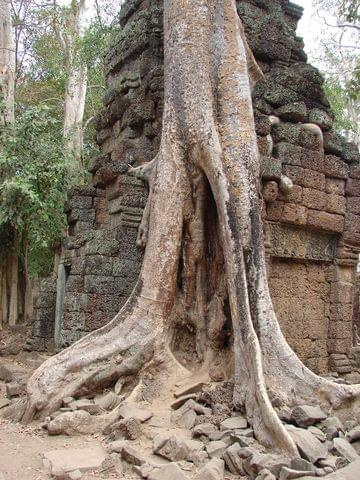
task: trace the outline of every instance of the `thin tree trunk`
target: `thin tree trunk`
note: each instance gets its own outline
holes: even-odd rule
[[[66,57],[67,83],[65,95],[65,103],[63,132],[66,150],[74,159],[80,171],[82,164],[83,136],[83,120],[87,87],[87,68],[86,64],[82,58],[79,48],[79,40],[83,37],[85,26],[85,16],[88,9],[89,0],[73,0],[68,14],[67,29],[66,33],[63,37]]]
[[[14,237],[14,243],[13,250],[9,257],[10,281],[10,290],[9,313],[9,326],[15,326],[18,321],[19,313],[19,258],[18,260],[19,245],[18,238],[15,232]]]
[[[22,238],[22,246],[24,259],[23,262],[23,273],[24,293],[22,297],[23,299],[23,318],[26,323],[31,317],[33,305],[33,288],[31,280],[29,274],[29,261],[28,257],[29,249],[29,244],[27,231],[24,231]]]
[[[196,333],[198,351],[206,371],[214,357],[223,358],[225,346],[220,341],[227,320],[232,326],[231,362],[225,357],[224,366],[235,381],[233,404],[240,409],[244,409],[259,441],[293,456],[297,455],[295,444],[280,421],[269,400],[268,389],[275,391],[284,404],[291,405],[305,401],[318,401],[327,408],[350,407],[360,396],[360,386],[337,385],[318,377],[307,369],[291,350],[281,332],[271,302],[267,281],[261,215],[258,196],[259,162],[251,99],[251,87],[259,73],[244,36],[234,0],[167,0],[165,4],[165,90],[162,138],[158,155],[149,165],[136,168],[132,173],[149,179],[149,203],[141,226],[139,242],[146,245],[142,269],[136,287],[124,307],[108,325],[90,334],[46,362],[35,372],[28,384],[27,404],[15,407],[7,413],[29,420],[35,416],[43,418],[59,407],[65,396],[78,396],[112,384],[123,375],[140,377],[151,368],[167,388],[171,372],[184,375],[185,370],[175,359],[172,347],[176,324],[188,323]],[[228,300],[230,312],[222,307]]]
[[[0,0],[0,99],[3,104],[0,108],[0,124],[10,124],[14,122],[14,99],[15,77],[15,51],[13,39],[11,15],[10,0]]]

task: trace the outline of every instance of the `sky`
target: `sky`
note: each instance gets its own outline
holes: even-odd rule
[[[302,18],[299,23],[298,28],[298,34],[303,37],[306,45],[306,50],[310,49],[312,44],[313,44],[317,34],[317,23],[314,19],[314,10],[312,6],[312,0],[295,0],[294,4],[295,3],[302,6],[304,9],[304,13]]]

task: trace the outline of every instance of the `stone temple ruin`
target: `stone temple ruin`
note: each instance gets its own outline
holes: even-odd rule
[[[296,27],[303,10],[287,0],[249,0],[238,2],[238,12],[244,24],[249,44],[266,77],[256,88],[253,95],[255,119],[262,161],[262,191],[269,276],[272,297],[283,332],[291,346],[308,367],[319,374],[331,371],[350,375],[355,366],[360,367],[360,347],[356,348],[358,339],[359,315],[356,266],[360,249],[360,167],[358,149],[332,132],[333,117],[322,87],[323,79],[317,70],[306,62],[302,39],[296,36]],[[102,154],[91,163],[92,185],[74,189],[67,208],[68,235],[64,242],[57,278],[43,279],[35,304],[33,332],[27,347],[38,351],[65,347],[89,332],[106,324],[118,311],[132,290],[141,266],[142,252],[136,246],[137,231],[148,194],[144,182],[127,174],[128,164],[137,165],[152,160],[159,147],[163,101],[163,71],[162,0],[127,0],[119,16],[119,36],[105,59],[108,88],[104,98],[104,109],[97,117],[97,140]]]

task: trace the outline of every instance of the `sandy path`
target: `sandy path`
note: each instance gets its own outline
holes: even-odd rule
[[[47,480],[51,478],[43,464],[42,459],[42,454],[50,450],[61,448],[78,448],[94,446],[98,446],[102,443],[94,437],[71,437],[61,436],[51,437],[39,427],[29,426],[23,426],[18,424],[10,423],[0,418],[0,471],[7,480]],[[98,479],[105,477],[98,475],[92,475],[87,478]],[[112,478],[107,476],[104,478]]]

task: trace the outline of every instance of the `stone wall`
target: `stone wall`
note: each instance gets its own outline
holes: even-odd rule
[[[322,88],[323,80],[318,71],[306,62],[302,39],[296,37],[296,26],[302,12],[301,8],[286,0],[238,1],[238,12],[244,24],[250,46],[266,76],[257,86],[253,95],[254,111],[262,161],[262,192],[270,286],[275,307],[284,333],[290,344],[309,367],[318,372],[325,372],[329,367],[343,373],[350,368],[347,355],[354,341],[352,332],[356,257],[360,247],[360,169],[357,149],[334,134],[331,129],[333,117]],[[58,347],[63,347],[110,320],[124,302],[134,286],[140,268],[142,255],[135,245],[137,230],[148,193],[142,182],[127,175],[128,164],[137,165],[151,160],[157,152],[160,140],[163,97],[162,0],[127,0],[118,19],[121,30],[106,59],[108,86],[104,99],[104,109],[97,118],[97,139],[102,153],[89,166],[93,177],[92,187],[76,189],[68,205],[69,235],[65,241],[62,260],[66,275],[65,293],[58,303]],[[34,328],[33,347],[44,343],[38,318]],[[295,186],[289,191],[285,177],[290,178]]]

